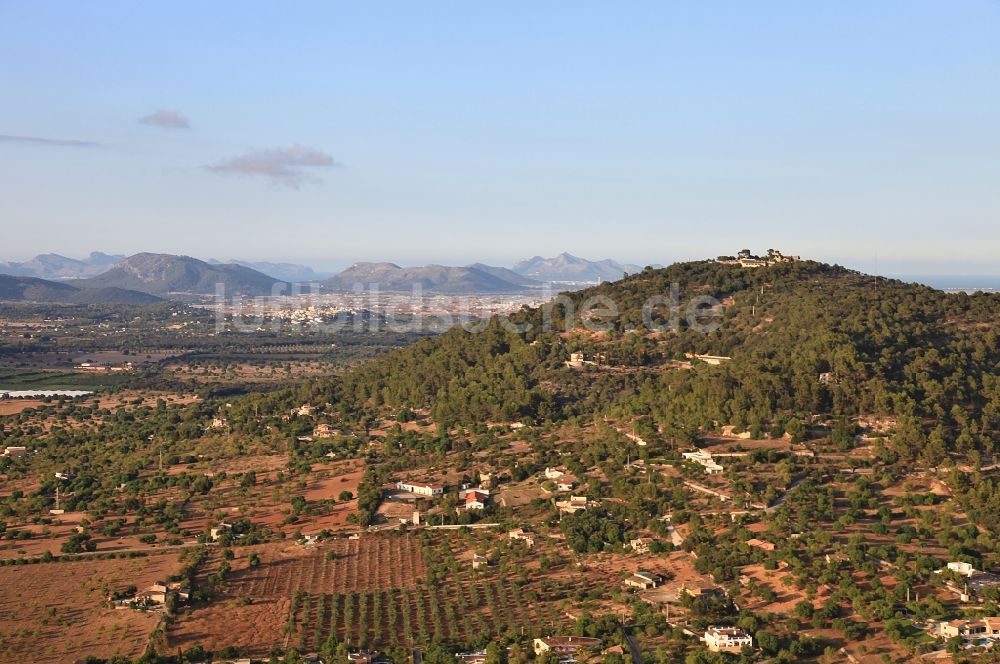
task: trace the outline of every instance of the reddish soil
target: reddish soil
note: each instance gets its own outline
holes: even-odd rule
[[[160,619],[160,614],[108,608],[105,602],[108,593],[132,585],[142,588],[177,571],[179,567],[177,555],[168,554],[123,560],[92,560],[0,567],[0,662],[67,662],[93,655],[105,658],[118,654],[133,658],[140,655]]]
[[[0,416],[5,416],[17,414],[29,408],[35,408],[46,405],[43,401],[31,399],[0,399]]]
[[[210,649],[218,649],[230,645],[250,649],[255,653],[266,653],[274,644],[282,644],[292,596],[297,592],[312,594],[338,594],[414,588],[417,580],[425,577],[422,549],[418,539],[412,536],[364,536],[358,539],[336,539],[316,545],[270,544],[238,549],[223,595],[209,606],[199,608],[179,618],[171,628],[169,636],[170,650],[201,644]],[[245,556],[251,551],[256,552],[262,561],[258,568],[249,568]],[[218,568],[218,552],[213,552],[213,558],[203,567],[207,574]],[[250,604],[242,604],[241,598],[250,598]]]

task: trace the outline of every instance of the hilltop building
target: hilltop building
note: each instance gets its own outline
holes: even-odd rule
[[[745,268],[754,268],[765,267],[776,264],[785,263],[793,263],[801,260],[799,256],[785,256],[780,251],[773,249],[769,249],[766,256],[759,256],[753,255],[749,249],[743,249],[735,256],[719,256],[716,261],[722,264],[735,265]]]

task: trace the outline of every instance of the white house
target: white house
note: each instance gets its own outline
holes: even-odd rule
[[[399,490],[419,495],[431,497],[444,494],[444,485],[416,482],[411,482],[399,481],[395,487]]]
[[[562,478],[566,473],[565,469],[561,469],[556,467],[551,467],[553,468],[546,467],[544,473],[545,478],[551,480],[556,480]]]
[[[567,476],[556,481],[556,489],[561,492],[572,491],[577,485],[576,479],[571,477]]]
[[[1000,640],[1000,617],[985,617],[975,620],[955,620],[937,623],[938,635],[946,638],[961,637],[966,639],[983,638],[993,640]]]
[[[555,504],[558,509],[562,512],[569,513],[574,513],[582,510],[586,510],[590,504],[589,499],[585,496],[570,496],[569,500],[557,501]]]
[[[971,563],[963,562],[947,562],[947,569],[967,577],[970,577],[974,575],[976,571],[974,567]]]
[[[703,639],[710,650],[714,652],[739,652],[745,647],[753,647],[753,638],[743,630],[735,627],[724,627],[710,626],[705,633]]]
[[[702,450],[698,450],[693,452],[686,452],[682,453],[683,458],[703,466],[706,473],[710,475],[722,473],[724,471],[724,467],[717,463],[713,458],[711,454]]]
[[[214,541],[218,540],[221,535],[225,532],[232,529],[232,525],[226,522],[222,522],[217,526],[210,529],[210,536],[213,542]]]
[[[532,548],[534,544],[534,534],[522,528],[516,528],[508,532],[508,537],[510,541],[524,541],[528,548]]]
[[[710,365],[717,366],[723,363],[729,361],[733,358],[726,356],[718,356],[703,354],[694,354],[692,357]]]

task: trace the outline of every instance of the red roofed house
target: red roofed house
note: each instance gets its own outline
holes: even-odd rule
[[[475,509],[480,510],[484,509],[488,500],[487,494],[476,491],[470,491],[466,494],[465,501],[465,507],[469,510]]]

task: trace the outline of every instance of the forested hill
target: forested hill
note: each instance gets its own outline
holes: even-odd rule
[[[1000,294],[947,294],[931,288],[868,276],[842,268],[808,261],[751,269],[705,261],[647,270],[619,281],[560,296],[558,303],[526,312],[514,322],[533,324],[530,332],[507,332],[495,321],[482,334],[457,330],[385,356],[349,374],[344,387],[358,399],[432,409],[437,419],[458,422],[528,418],[547,420],[602,413],[642,420],[651,432],[672,439],[694,440],[703,431],[729,424],[761,431],[797,430],[809,419],[828,418],[847,429],[861,416],[895,417],[894,453],[903,459],[920,455],[930,463],[952,449],[992,451],[991,439],[1000,429],[1000,345],[997,328],[1000,317]],[[678,331],[648,333],[643,324],[643,306],[654,296],[669,298],[672,284],[677,284],[681,323]],[[688,328],[686,306],[697,295],[718,299],[718,329],[707,334]],[[580,330],[580,307],[597,296],[618,310],[586,319],[607,324],[606,334]],[[575,350],[602,357],[600,366],[574,370],[563,365]],[[549,316],[557,329],[570,309],[576,312],[574,333],[543,332],[539,327]],[[731,356],[719,366],[683,362],[686,353]],[[661,306],[652,308],[652,323],[662,326],[670,321],[670,311]]]
[[[67,283],[51,281],[33,277],[25,277],[0,274],[0,301],[71,304],[104,304],[137,305],[159,302],[160,298],[146,293],[119,288],[108,287],[104,288],[81,288]]]

